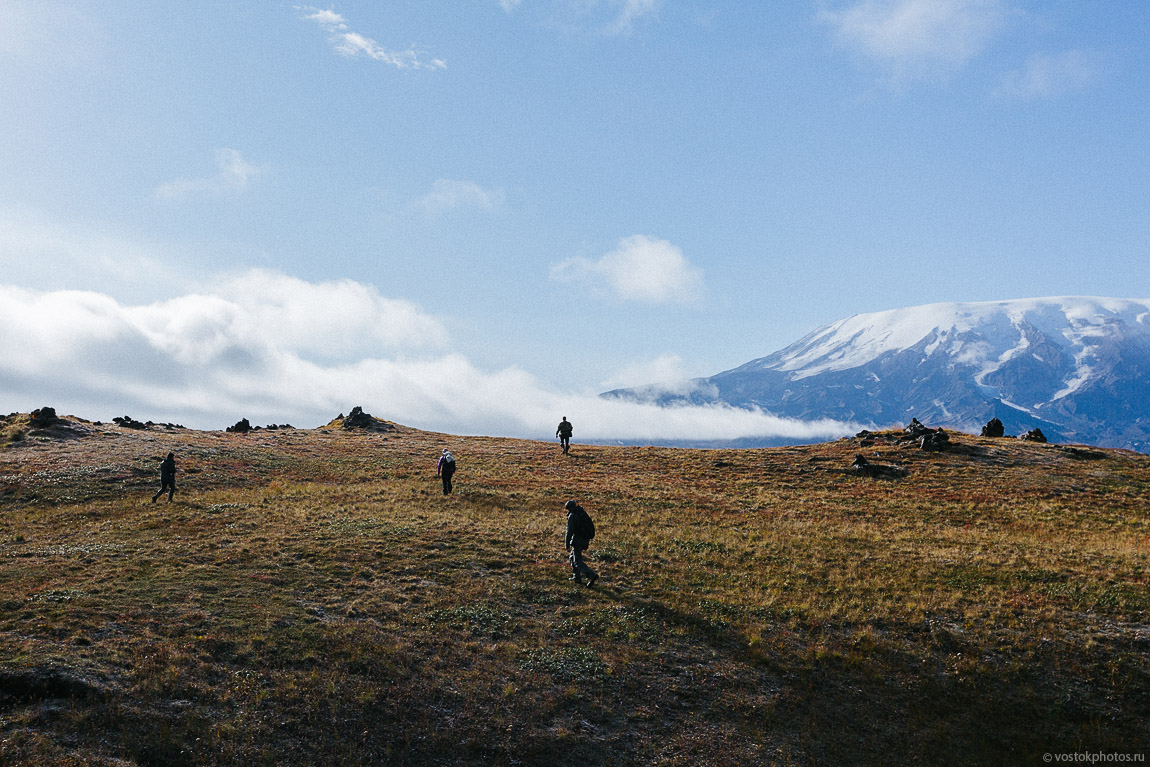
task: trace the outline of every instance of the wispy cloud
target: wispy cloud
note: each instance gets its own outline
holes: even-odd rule
[[[46,283],[102,289],[117,288],[121,294],[154,295],[158,292],[165,293],[173,286],[186,285],[191,276],[173,265],[187,263],[185,255],[161,244],[106,231],[91,223],[63,224],[21,209],[0,209],[0,272],[9,283],[32,286]]]
[[[495,210],[505,203],[505,193],[500,189],[486,189],[471,181],[440,179],[434,182],[432,190],[414,202],[411,207],[417,211],[427,214],[434,214],[464,208],[475,208],[483,210]]]
[[[40,68],[73,67],[95,59],[103,54],[107,41],[107,33],[96,19],[72,4],[35,2],[27,0],[4,0],[0,5],[0,61],[10,59],[31,63]]]
[[[363,57],[389,65],[399,69],[414,69],[433,70],[446,68],[446,62],[436,57],[425,62],[421,57],[421,53],[413,48],[400,51],[388,50],[373,39],[351,30],[343,16],[331,9],[326,10],[308,6],[295,7],[304,14],[304,18],[317,24],[327,32],[333,48],[338,54],[350,58]]]
[[[157,198],[168,200],[196,194],[215,194],[238,193],[247,188],[248,181],[263,171],[261,167],[247,162],[237,150],[225,148],[220,148],[214,153],[217,172],[211,176],[180,178],[166,182],[156,188],[154,193]]]
[[[1009,18],[1010,13],[1001,0],[861,0],[838,10],[823,9],[818,15],[819,20],[831,26],[838,44],[879,64],[894,83],[939,77],[957,70],[984,51]]]
[[[656,15],[663,0],[535,0],[534,4],[548,8],[550,13],[556,17],[570,21],[580,28],[593,29],[598,33],[610,36],[622,36],[632,33],[635,23],[644,18]],[[523,0],[498,0],[500,8],[509,13],[523,6]]]
[[[106,294],[89,291],[38,291],[0,284],[0,358],[7,360],[0,374],[0,398],[9,408],[30,409],[48,404],[65,412],[102,419],[121,414],[216,429],[247,416],[252,421],[317,425],[357,404],[376,415],[417,427],[449,432],[547,438],[559,413],[575,419],[581,439],[711,440],[747,437],[782,437],[817,440],[857,431],[858,426],[829,421],[806,423],[724,406],[662,408],[655,405],[556,390],[516,367],[485,372],[458,354],[441,351],[447,339],[441,323],[410,303],[383,297],[373,287],[350,281],[310,283],[277,272],[257,271],[217,278],[213,289],[146,304],[126,305]]]
[[[682,397],[700,395],[706,400],[713,400],[719,395],[716,387],[699,379],[691,378],[686,374],[682,358],[677,355],[669,354],[660,356],[652,360],[633,363],[622,368],[601,385],[606,389],[630,389],[637,401],[656,402],[663,396]]]
[[[1092,51],[1070,50],[1057,55],[1037,54],[1030,57],[1023,69],[1008,74],[995,92],[997,96],[1027,100],[1046,99],[1085,89],[1099,80],[1102,68],[1102,55]]]
[[[595,291],[612,293],[621,299],[646,303],[689,303],[698,299],[702,294],[703,284],[702,272],[690,264],[679,248],[667,241],[640,235],[634,235],[620,240],[616,249],[595,260],[580,257],[568,259],[551,267],[551,277],[556,280],[581,282]]]
[[[667,354],[648,361],[636,362],[626,366],[618,371],[609,379],[601,384],[606,388],[618,388],[640,386],[659,382],[680,381],[687,378],[683,368],[683,360],[679,355]]]
[[[656,14],[658,7],[658,0],[623,0],[615,5],[619,6],[616,17],[604,28],[606,33],[612,35],[624,35],[630,33],[635,22],[642,17]]]

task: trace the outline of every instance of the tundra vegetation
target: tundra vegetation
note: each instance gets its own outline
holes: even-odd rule
[[[554,443],[434,434],[397,426],[382,430],[276,428],[225,434],[155,424],[139,430],[69,418],[46,428],[14,414],[0,424],[0,765],[556,764],[643,765],[1041,764],[1043,753],[1150,751],[1150,456],[950,433],[949,448],[931,453],[888,432],[816,445],[752,450],[699,450],[575,445],[566,457]],[[589,510],[599,529],[588,560],[603,577],[593,590],[571,584],[562,546],[564,500],[574,497]],[[171,450],[179,463],[177,500],[151,504],[161,458]],[[456,493],[444,499],[433,473],[444,446],[459,457]],[[859,455],[896,471],[867,474],[851,468]]]

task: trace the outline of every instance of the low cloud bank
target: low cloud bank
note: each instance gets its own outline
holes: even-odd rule
[[[36,291],[0,284],[0,400],[10,409],[27,410],[46,405],[87,418],[107,420],[116,415],[216,430],[245,416],[255,423],[289,423],[313,427],[358,404],[378,417],[421,428],[453,433],[548,438],[563,414],[576,424],[576,438],[633,441],[757,439],[822,440],[855,431],[855,426],[832,421],[800,422],[724,406],[667,407],[555,390],[522,369],[480,370],[462,356],[444,350],[449,339],[440,322],[411,303],[382,297],[375,288],[346,280],[316,284],[258,269],[218,280],[212,290],[145,305],[125,305],[105,294],[82,291]]]

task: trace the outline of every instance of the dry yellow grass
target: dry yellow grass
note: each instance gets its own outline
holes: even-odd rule
[[[12,417],[4,425],[0,467],[0,764],[622,764],[1030,764],[1049,752],[1148,751],[1150,456],[953,435],[954,450],[929,454],[884,434],[865,449],[855,440],[761,451],[574,446],[566,457],[551,443],[431,434],[403,428],[383,433],[293,429],[234,434],[156,427],[140,431],[81,423],[46,433]],[[573,496],[587,507],[600,529],[590,559],[603,578],[593,591],[570,584],[562,547],[563,502]],[[152,504],[157,462],[171,449],[181,464],[176,502]],[[442,497],[433,465],[445,445],[460,458],[455,495]],[[858,452],[906,471],[897,479],[862,478],[847,469]]]

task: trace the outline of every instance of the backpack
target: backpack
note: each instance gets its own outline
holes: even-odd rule
[[[593,521],[585,510],[579,506],[579,524],[578,526],[582,536],[589,541],[593,539],[595,535],[595,526]]]

